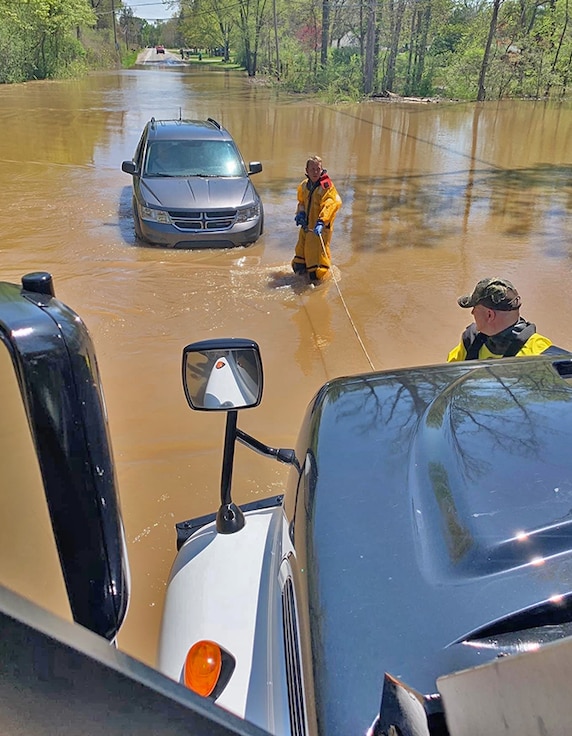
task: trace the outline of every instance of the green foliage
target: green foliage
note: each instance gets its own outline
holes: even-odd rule
[[[204,49],[224,46],[228,29],[234,25],[234,18],[235,8],[228,3],[217,0],[194,0],[183,3],[179,23],[179,29],[184,47]]]
[[[304,51],[300,46],[295,38],[292,37],[284,39],[281,49],[281,68],[280,72],[281,82],[285,89],[291,92],[300,93],[304,93],[317,90],[318,86],[317,79],[315,78],[316,58],[314,51]]]
[[[138,56],[139,55],[137,50],[133,51],[127,51],[122,54],[122,65],[127,68],[131,68],[136,64]]]
[[[354,52],[350,54],[343,52],[341,53],[332,52],[331,61],[321,73],[322,87],[325,98],[330,102],[354,101],[363,96],[363,77],[360,56]]]
[[[5,82],[52,78],[75,74],[85,66],[85,51],[77,39],[77,29],[82,26],[89,26],[95,24],[95,16],[87,0],[0,0],[0,50],[6,63],[0,75],[0,79]]]
[[[2,24],[0,27],[0,58],[2,58],[2,63],[0,66],[0,83],[13,83],[22,82],[28,80],[32,71],[29,58],[29,51],[24,39],[15,36],[10,32],[10,28]]]
[[[118,55],[115,46],[113,33],[112,29],[103,30],[87,29],[81,33],[81,42],[86,54],[85,58],[86,66],[90,69],[104,69],[113,67],[118,65]]]
[[[51,61],[46,66],[46,77],[51,78],[74,78],[89,71],[86,61],[87,54],[81,43],[76,39],[69,36],[60,38],[57,48],[52,48],[46,56]]]
[[[285,45],[286,49],[282,55],[282,85],[291,92],[318,94],[329,102],[347,101],[360,99],[363,95],[363,84],[361,64],[360,58],[355,49],[335,49],[331,51],[328,63],[323,69],[319,64],[318,51],[310,51],[302,52],[293,42]]]
[[[477,95],[477,85],[479,73],[482,61],[482,49],[467,49],[462,53],[452,58],[449,65],[441,70],[441,74],[436,81],[437,86],[442,90],[445,96],[455,99],[475,100]]]
[[[462,29],[456,28],[445,28],[440,34],[436,36],[431,45],[431,53],[437,56],[455,52],[459,47],[463,37],[463,33]]]

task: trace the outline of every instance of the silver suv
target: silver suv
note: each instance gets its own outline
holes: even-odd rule
[[[135,232],[138,238],[145,242],[172,247],[211,248],[242,246],[255,242],[263,232],[263,207],[259,196],[250,179],[251,175],[263,171],[261,162],[250,162],[247,167],[230,133],[215,120],[156,120],[152,118],[145,127],[132,160],[122,162],[122,170],[133,176],[133,211]]]

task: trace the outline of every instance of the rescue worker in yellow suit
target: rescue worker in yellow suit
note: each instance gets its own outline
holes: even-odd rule
[[[330,275],[331,260],[330,245],[335,217],[342,204],[340,196],[322,164],[322,159],[318,156],[313,156],[306,161],[306,172],[307,178],[298,185],[297,194],[297,209],[295,217],[296,225],[300,227],[292,268],[295,273],[300,274],[307,273],[311,282],[320,282]]]
[[[486,278],[477,283],[472,294],[460,297],[457,301],[462,308],[471,308],[474,321],[463,333],[459,344],[448,355],[448,362],[506,357],[538,355],[544,353],[565,353],[566,351],[553,345],[549,339],[536,332],[536,326],[520,316],[521,298],[511,282],[501,278]]]

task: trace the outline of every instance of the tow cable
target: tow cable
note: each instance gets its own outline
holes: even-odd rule
[[[367,351],[356,326],[352,318],[346,303],[344,299],[337,279],[333,268],[330,272],[335,284],[341,301],[350,323],[353,329],[357,339],[370,366],[372,371],[376,371],[374,365]],[[319,237],[321,242],[323,253],[327,257],[324,240],[320,232]]]

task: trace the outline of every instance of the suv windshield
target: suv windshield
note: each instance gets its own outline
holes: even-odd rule
[[[235,146],[230,141],[206,140],[178,140],[174,141],[157,141],[150,144],[147,151],[143,176],[169,176],[182,177],[197,176],[216,177],[245,176],[246,172],[242,161]]]

